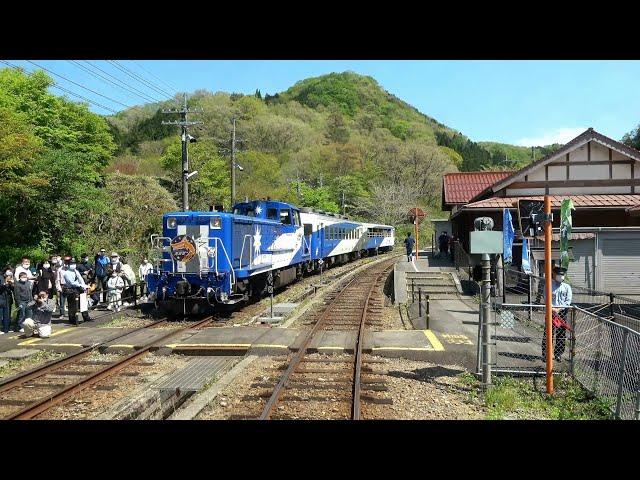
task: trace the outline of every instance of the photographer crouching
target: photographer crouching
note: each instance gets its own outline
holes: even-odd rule
[[[24,332],[25,337],[29,337],[36,335],[42,338],[48,338],[51,334],[51,319],[54,308],[53,302],[49,301],[49,296],[47,291],[41,291],[38,295],[34,296],[33,309],[33,318],[26,318],[23,324]]]

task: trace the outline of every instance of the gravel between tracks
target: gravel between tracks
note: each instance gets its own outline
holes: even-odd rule
[[[376,371],[385,371],[386,375],[376,377],[384,380],[388,388],[387,392],[376,392],[376,396],[393,399],[392,405],[362,402],[362,419],[380,420],[385,419],[426,420],[431,419],[483,419],[487,413],[485,408],[469,400],[467,389],[457,377],[465,371],[463,367],[455,366],[440,366],[427,362],[372,356],[367,355],[366,359],[381,360],[385,363],[368,364]],[[252,387],[257,382],[272,382],[283,372],[277,368],[284,365],[286,360],[284,356],[262,357],[255,360],[237,380],[222,391],[198,416],[198,420],[221,420],[243,416],[257,419],[266,403],[266,398],[259,399],[255,396],[261,392],[269,392],[269,389]],[[326,402],[325,407],[321,407],[315,402],[294,402],[295,414],[300,418],[327,419],[342,415],[343,408],[337,401],[342,395],[335,393],[336,402]],[[314,354],[306,358],[349,358],[348,355],[328,355]],[[291,409],[287,406],[287,415],[291,414]],[[313,395],[312,391],[300,395]],[[324,390],[322,395],[332,396]]]
[[[180,355],[162,356],[156,356],[148,353],[137,362],[127,367],[116,374],[103,380],[80,392],[65,402],[52,408],[40,415],[38,419],[60,420],[73,419],[90,419],[106,412],[117,402],[129,395],[141,385],[149,383],[168,373],[184,367],[189,359]],[[106,360],[113,361],[119,355],[109,354],[96,354],[93,358],[97,360]],[[101,390],[96,387],[116,385],[113,390]],[[145,363],[153,363],[153,365],[139,365],[140,362]]]

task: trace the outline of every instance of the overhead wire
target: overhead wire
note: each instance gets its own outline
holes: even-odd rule
[[[101,104],[93,100],[87,98],[81,95],[67,89],[59,85],[53,80],[52,88],[58,89],[83,100],[98,107],[116,114],[119,112],[111,108]],[[24,71],[27,75],[31,76],[34,72],[29,72],[24,68],[6,61],[0,60],[3,63],[16,70],[20,71]]]
[[[87,60],[83,61],[93,68],[101,72],[119,82],[149,99],[153,102],[158,102],[163,101],[152,97],[144,92],[141,91],[132,86],[127,84],[120,79],[107,72],[98,66]]]
[[[142,98],[145,101],[149,101],[154,102],[155,100],[145,95],[137,94],[132,90],[126,86],[120,85],[101,74],[96,72],[92,70],[88,67],[75,60],[68,60],[68,61],[84,71],[89,74],[96,78],[101,79],[105,83],[112,85],[127,91],[129,96],[132,97]]]
[[[166,96],[171,99],[173,96],[172,94],[165,91],[166,90],[161,89],[137,74],[126,67],[120,64],[116,61],[108,60],[109,64],[110,63],[123,72],[140,83]]]
[[[145,68],[138,62],[131,60],[131,62],[137,65],[140,69],[144,71],[170,89],[173,90],[175,95],[178,95],[179,93],[178,89],[155,75],[151,72]]]
[[[131,106],[109,97],[93,90],[65,77],[65,76],[58,74],[30,60],[26,60],[35,66],[69,82],[77,86],[94,94],[104,98],[112,102],[120,105],[126,108],[132,108]]]

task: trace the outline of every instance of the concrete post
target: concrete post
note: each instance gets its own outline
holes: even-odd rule
[[[482,266],[483,276],[481,292],[482,305],[481,303],[482,314],[482,383],[485,390],[491,383],[491,362],[489,321],[490,319],[490,258],[488,254],[482,254]]]

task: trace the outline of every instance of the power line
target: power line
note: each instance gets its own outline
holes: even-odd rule
[[[109,64],[110,63],[122,71],[127,75],[141,83],[146,86],[158,92],[171,98],[173,95],[155,86],[142,77],[133,72],[126,67],[122,65],[115,61],[108,60]]]
[[[83,96],[78,94],[58,85],[54,80],[51,88],[55,88],[81,99],[89,103],[111,112],[117,115],[118,112],[109,107],[103,105],[95,101],[89,99]],[[19,66],[12,64],[1,59],[0,62],[1,62],[18,71],[24,71],[27,75],[31,76],[34,72],[28,72],[23,68]]]
[[[148,101],[155,102],[159,102],[163,101],[154,98],[139,90],[132,86],[126,84],[126,83],[114,76],[99,67],[99,66],[95,65],[89,61],[85,60],[85,63],[89,65],[93,68],[99,71],[112,78],[126,87],[137,92],[142,95],[142,99],[143,98],[151,99]]]
[[[126,108],[132,108],[128,105],[113,99],[107,96],[95,91],[76,82],[67,78],[48,69],[39,65],[31,60],[26,60],[30,63],[41,69],[46,71],[71,83],[108,100],[112,102],[123,106]]]
[[[135,61],[131,60],[133,63],[137,65],[140,69],[144,71],[163,84],[175,92],[175,94],[178,94],[178,89],[166,82],[161,79],[148,70],[144,68],[141,64]]]
[[[118,84],[106,77],[100,74],[95,72],[86,66],[77,61],[73,60],[68,60],[68,61],[84,71],[89,74],[96,78],[100,79],[104,82],[122,89],[127,91],[129,96],[142,98],[146,101],[155,101],[149,97],[143,96],[132,91],[127,86],[123,86]]]

